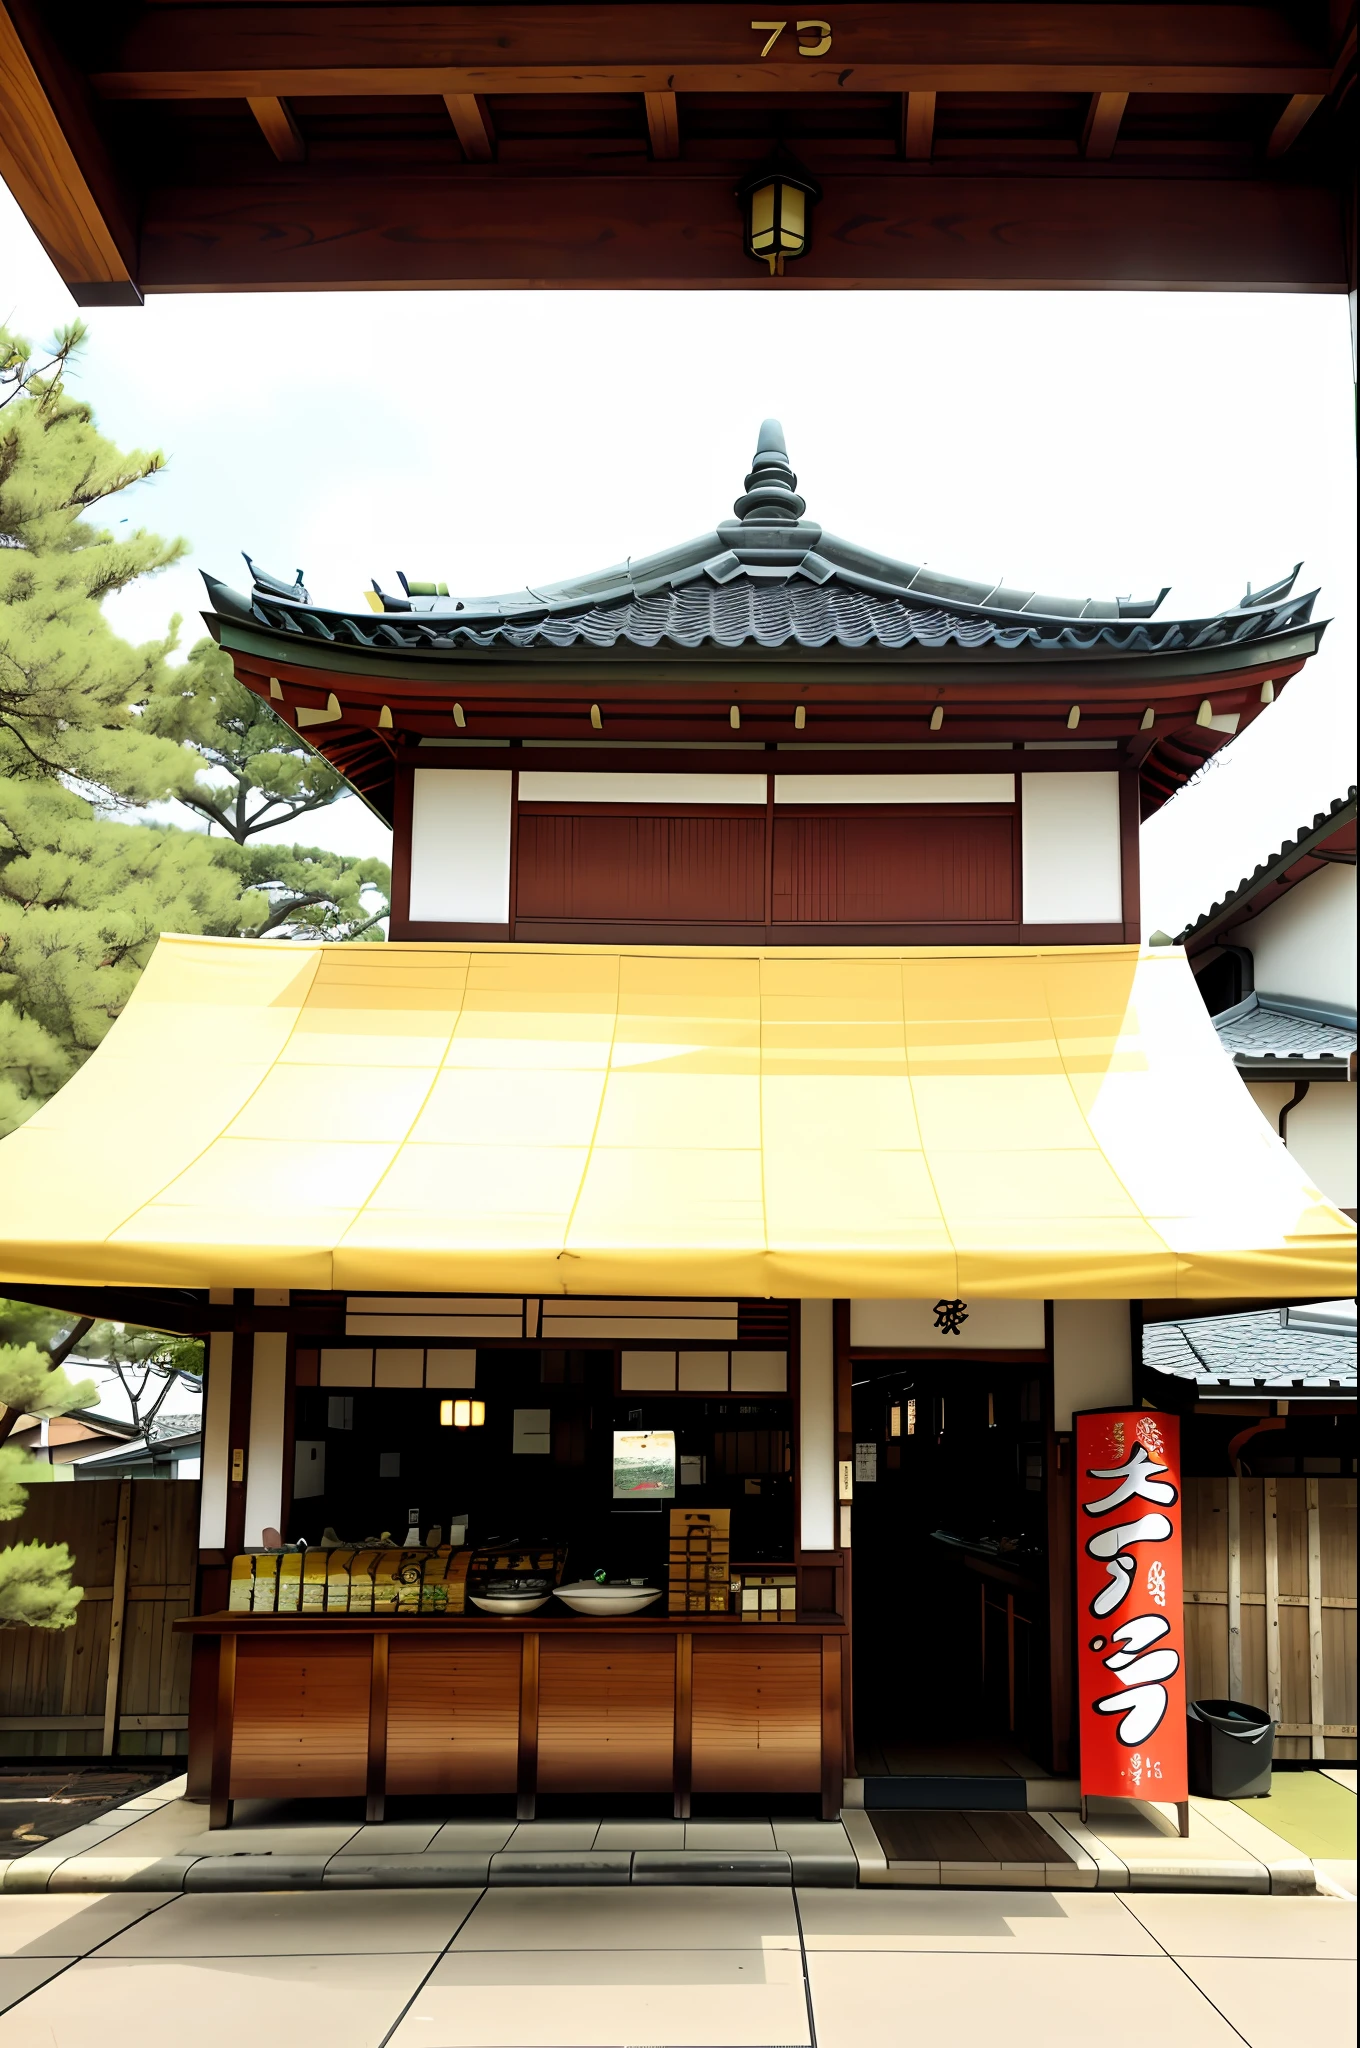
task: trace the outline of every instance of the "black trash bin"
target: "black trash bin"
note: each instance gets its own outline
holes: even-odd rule
[[[1240,1702],[1212,1699],[1192,1702],[1188,1705],[1189,1763],[1190,1790],[1194,1795],[1226,1800],[1270,1794],[1275,1723],[1264,1710]]]

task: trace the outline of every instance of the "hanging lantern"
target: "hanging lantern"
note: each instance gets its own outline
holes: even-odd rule
[[[754,259],[766,263],[772,275],[783,275],[785,260],[803,255],[808,247],[810,210],[821,196],[821,188],[788,152],[781,150],[747,178],[737,191],[744,208],[746,252]]]
[[[479,1400],[467,1399],[453,1399],[440,1401],[440,1422],[442,1426],[449,1426],[461,1429],[483,1427],[485,1420],[485,1403]]]

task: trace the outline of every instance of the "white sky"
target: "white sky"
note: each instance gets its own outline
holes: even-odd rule
[[[740,488],[763,416],[781,417],[811,515],[833,532],[906,559],[1061,594],[1146,596],[1171,583],[1166,615],[1230,603],[1304,559],[1300,588],[1322,587],[1317,615],[1334,619],[1318,658],[1203,780],[1143,831],[1145,928],[1175,931],[1355,779],[1354,415],[1347,305],[1342,297],[1090,293],[796,293],[771,282],[744,293],[402,293],[162,297],[141,308],[86,312],[91,338],[77,387],[116,442],[164,449],[169,468],[110,512],[193,542],[189,562],[122,595],[109,609],[121,632],[148,637],[181,611],[186,645],[200,632],[201,566],[244,589],[242,551],[285,576],[301,565],[314,598],[356,607],[371,575],[393,588],[398,567],[465,593],[495,592],[597,569],[712,529]],[[75,309],[6,191],[0,186],[0,318],[38,342]],[[346,851],[386,853],[388,837],[352,798],[302,823],[297,837]]]

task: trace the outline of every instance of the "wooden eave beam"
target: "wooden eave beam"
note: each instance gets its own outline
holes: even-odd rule
[[[902,156],[909,161],[929,161],[932,156],[937,95],[934,91],[910,91],[903,95]]]
[[[1268,140],[1266,153],[1268,159],[1276,159],[1288,151],[1322,102],[1323,94],[1299,93],[1291,96],[1275,125]]]
[[[830,49],[805,58],[794,21],[762,58],[766,37],[735,9],[721,5],[594,4],[585,6],[299,5],[278,3],[143,9],[93,82],[104,97],[168,99],[490,93],[712,92],[853,94],[924,91],[1326,94],[1330,68],[1282,8],[1264,5],[1068,4],[1055,0],[1019,7],[1002,0],[874,0],[831,26]]]
[[[280,162],[299,163],[306,160],[306,144],[296,120],[286,102],[282,99],[251,97],[247,103],[274,157]]]
[[[1104,160],[1112,156],[1129,97],[1127,92],[1106,92],[1094,93],[1090,100],[1084,125],[1081,146],[1083,156],[1089,159]]]
[[[466,159],[473,163],[487,163],[493,161],[496,155],[495,134],[491,113],[485,97],[475,93],[447,92],[442,96]]]
[[[680,153],[679,117],[677,95],[671,91],[645,93],[645,105],[651,155],[654,160],[672,160],[678,158]]]
[[[340,181],[308,169],[227,189],[198,186],[151,188],[145,199],[140,253],[144,290],[435,288],[736,288],[769,291],[847,288],[1071,288],[1344,291],[1348,284],[1340,197],[1319,185],[1246,180],[1122,178],[1085,174],[1008,177],[952,175],[886,159],[876,168],[824,175],[808,253],[776,280],[745,256],[730,167],[681,163],[662,166],[632,160],[585,172],[515,172],[451,181],[450,173],[405,172]]]
[[[29,0],[0,0],[0,173],[79,305],[140,305],[142,296],[135,281],[136,243],[131,212],[89,104],[86,84],[63,62]]]

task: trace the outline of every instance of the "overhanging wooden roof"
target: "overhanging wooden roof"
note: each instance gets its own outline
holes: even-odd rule
[[[134,303],[148,291],[426,286],[1096,286],[1344,291],[1354,276],[1345,213],[1354,175],[1343,123],[1355,65],[1355,29],[1341,4],[1104,4],[1104,0],[825,5],[825,19],[756,24],[737,6],[616,1],[521,6],[175,0],[58,10],[34,0],[0,0],[0,169],[81,304]],[[773,282],[743,255],[734,185],[778,141],[795,150],[823,186],[809,254]]]

